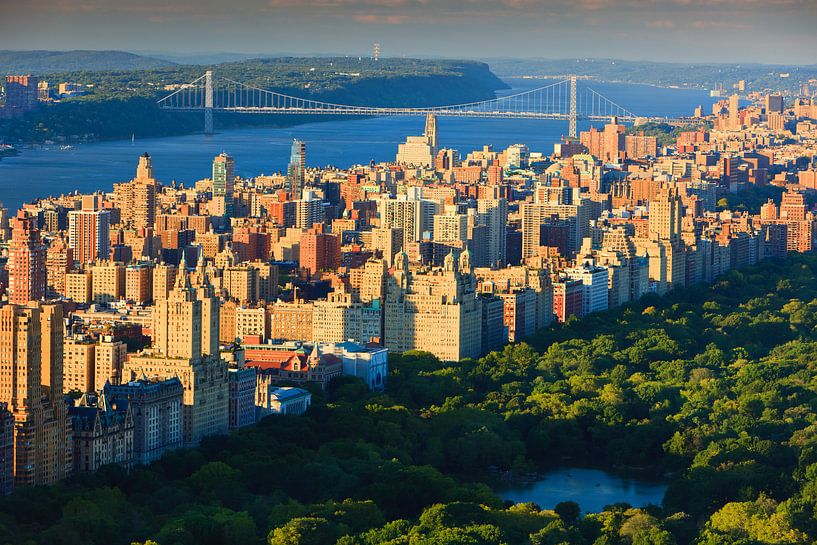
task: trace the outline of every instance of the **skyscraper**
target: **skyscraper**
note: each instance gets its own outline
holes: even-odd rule
[[[488,248],[486,249],[487,261],[489,265],[494,266],[506,263],[506,236],[508,209],[506,198],[486,198],[477,200],[477,204],[478,216],[480,223],[486,226],[488,230]]]
[[[145,152],[139,159],[135,178],[129,182],[116,184],[114,188],[114,198],[121,212],[120,224],[139,230],[153,227],[155,222],[156,204],[156,196],[158,183],[154,178],[151,157]]]
[[[233,217],[234,213],[233,195],[234,191],[234,180],[235,176],[234,171],[235,164],[233,158],[224,151],[214,159],[212,168],[213,196],[214,200],[223,202],[223,215],[226,217]]]
[[[436,152],[438,148],[437,123],[437,119],[435,115],[431,114],[428,114],[426,119],[424,135],[428,140],[429,145],[432,147],[432,155],[436,155]]]
[[[22,209],[12,221],[12,233],[9,251],[9,299],[12,304],[24,304],[44,298],[46,291],[46,249],[41,241],[34,217],[29,217]]]
[[[31,306],[7,305],[0,307],[0,361],[5,362],[0,368],[0,402],[5,403],[14,416],[14,444],[15,484],[28,486],[51,484],[66,477],[72,469],[68,446],[70,439],[70,427],[67,420],[67,408],[63,399],[62,378],[63,306],[36,303]]]
[[[732,94],[729,99],[729,128],[735,130],[740,129],[741,125],[739,111],[739,94]]]
[[[289,184],[289,190],[292,199],[299,199],[305,184],[306,156],[306,143],[297,139],[293,141],[291,149],[291,154],[287,172],[287,177]]]
[[[151,348],[140,353],[131,355],[123,368],[123,382],[137,379],[143,375],[168,379],[179,376],[183,386],[182,431],[183,444],[187,446],[197,445],[203,437],[227,432],[228,426],[228,389],[227,366],[220,358],[218,350],[219,342],[219,303],[202,261],[192,277],[187,271],[184,260],[179,268],[174,287],[165,300],[157,301],[153,316],[153,342]]]
[[[650,237],[654,240],[665,240],[673,242],[680,241],[682,218],[683,214],[681,197],[677,188],[662,188],[658,193],[654,199],[650,201],[649,212],[649,231]]]

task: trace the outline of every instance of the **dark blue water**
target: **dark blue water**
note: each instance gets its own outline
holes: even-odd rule
[[[113,183],[132,179],[139,155],[147,151],[153,158],[155,175],[162,182],[176,181],[188,184],[209,176],[213,157],[224,150],[236,159],[236,173],[244,177],[285,171],[292,139],[297,138],[307,142],[307,161],[310,166],[332,165],[346,167],[355,164],[393,160],[399,143],[408,135],[422,134],[424,119],[416,117],[387,117],[313,123],[287,128],[250,128],[229,130],[210,136],[199,134],[176,137],[82,144],[70,150],[48,149],[24,149],[21,155],[0,160],[0,199],[12,212],[23,203],[34,199],[73,191],[88,192],[98,189],[110,190]],[[552,152],[553,146],[568,130],[567,121],[440,118],[437,123],[441,146],[458,149],[462,154],[489,144],[499,150],[513,143],[526,143],[533,151]],[[706,111],[713,101],[705,91],[654,88],[650,86],[590,82],[590,87],[640,116],[670,116],[691,115],[697,105],[704,104]],[[502,94],[512,93],[545,85],[548,81],[512,79],[508,83],[513,87]],[[590,126],[588,122],[579,122],[579,131]]]
[[[547,472],[542,479],[536,482],[505,487],[497,490],[497,494],[500,498],[518,503],[533,502],[543,509],[553,509],[559,502],[572,501],[578,503],[584,513],[595,513],[603,511],[605,506],[617,503],[626,503],[634,507],[642,507],[652,504],[661,506],[667,486],[661,482],[621,477],[600,470],[575,468],[562,468]]]

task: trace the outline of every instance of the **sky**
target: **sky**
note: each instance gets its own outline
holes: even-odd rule
[[[572,58],[584,57],[695,62],[817,64],[817,0],[0,0],[0,49],[81,49],[143,51],[148,50],[172,53],[219,52],[369,55],[374,41],[380,43],[383,57],[424,56],[467,58],[513,57],[524,58]]]

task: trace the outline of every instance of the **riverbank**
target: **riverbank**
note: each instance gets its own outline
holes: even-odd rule
[[[19,149],[9,145],[0,145],[0,161],[5,157],[13,157],[20,154]]]
[[[95,142],[187,135],[202,131],[204,115],[200,112],[169,111],[161,109],[157,101],[199,78],[205,70],[213,70],[214,94],[217,104],[226,97],[225,79],[272,92],[311,100],[341,104],[393,107],[420,107],[433,105],[466,103],[494,98],[497,91],[507,85],[494,75],[486,64],[473,61],[390,59],[379,62],[342,58],[298,59],[276,58],[206,66],[182,66],[150,70],[119,72],[76,72],[43,76],[74,83],[86,90],[88,94],[41,104],[38,110],[18,119],[0,121],[0,139],[13,144]],[[255,127],[286,127],[327,119],[326,116],[243,114],[217,113],[214,120],[216,129]]]
[[[201,135],[202,119],[198,114],[193,120],[194,128],[191,134],[147,139],[136,133],[134,142],[130,131],[122,140],[87,143],[72,143],[73,150],[59,151],[59,145],[50,146],[51,150],[25,148],[22,155],[0,162],[0,196],[12,212],[26,201],[72,191],[89,192],[99,190],[110,191],[114,182],[126,181],[133,177],[138,156],[147,151],[152,156],[156,178],[165,183],[176,182],[190,184],[210,175],[212,158],[223,151],[229,152],[236,160],[236,174],[246,178],[286,171],[292,138],[307,142],[307,163],[311,166],[366,164],[370,162],[393,161],[399,144],[409,135],[422,135],[425,120],[421,117],[394,117],[330,119],[328,115],[314,121],[278,127],[251,127],[219,129],[215,135]],[[525,143],[532,150],[550,154],[554,146],[568,131],[568,121],[547,120],[468,118],[442,118],[437,121],[440,146],[455,149],[463,156],[488,144],[499,150],[517,143]],[[593,88],[623,106],[637,105],[638,113],[649,116],[685,116],[698,105],[711,103],[707,93],[675,90],[656,90],[640,85],[600,84]],[[508,81],[514,88],[501,93],[516,93],[540,86],[540,82],[532,80]],[[588,130],[592,123],[579,119],[578,130]],[[216,114],[217,125],[222,116]]]

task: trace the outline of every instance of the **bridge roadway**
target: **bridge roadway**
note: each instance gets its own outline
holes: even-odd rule
[[[559,120],[570,121],[571,114],[534,112],[454,110],[449,110],[430,108],[385,108],[371,107],[349,108],[311,108],[289,107],[242,107],[238,106],[228,107],[213,106],[212,111],[251,114],[325,115],[355,115],[371,117],[376,116],[425,116],[430,114],[442,117],[455,117],[518,119]],[[618,121],[624,123],[643,123],[647,122],[664,123],[674,126],[687,126],[699,122],[694,118],[680,118],[625,116],[615,116]],[[598,115],[587,115],[577,114],[577,119],[604,122],[608,122],[612,116]],[[165,108],[170,110],[174,109],[192,112],[204,112],[208,108],[191,106],[181,108]]]

